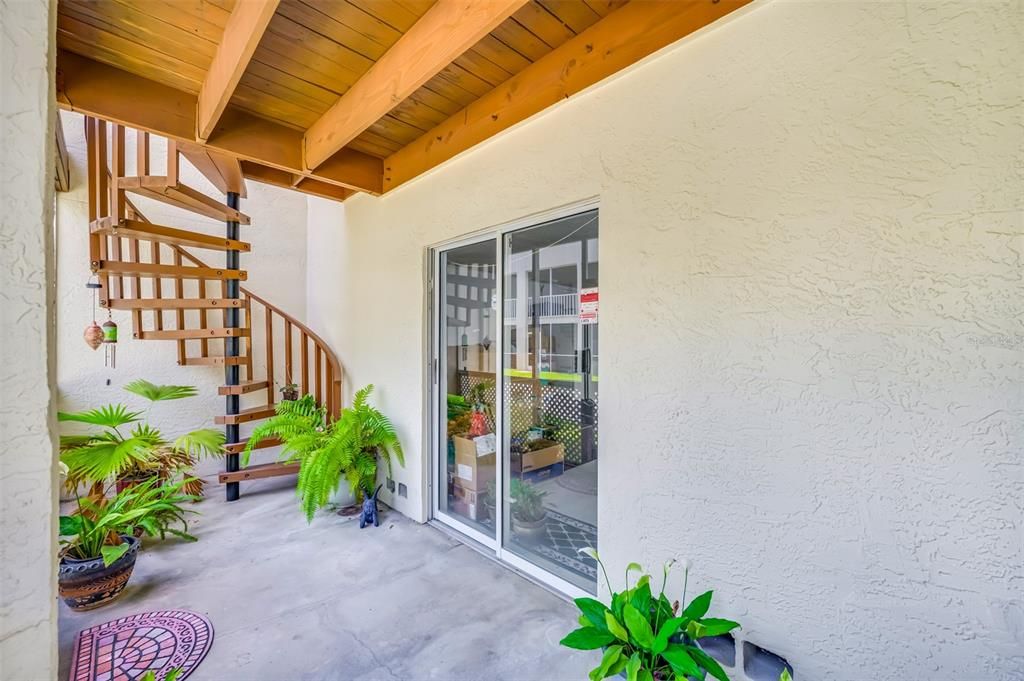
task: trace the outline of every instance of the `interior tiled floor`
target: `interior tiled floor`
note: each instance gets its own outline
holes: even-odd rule
[[[324,513],[307,526],[297,506],[292,479],[284,478],[244,484],[242,499],[229,505],[222,500],[223,489],[213,484],[193,529],[200,539],[195,545],[174,540],[146,544],[126,592],[113,605],[77,614],[60,605],[61,679],[66,679],[75,634],[79,629],[130,614],[152,610],[179,608],[203,613],[212,621],[215,633],[212,651],[190,679],[196,681],[278,681],[300,679],[389,680],[487,680],[547,681],[584,679],[598,656],[562,649],[556,642],[576,625],[575,607],[434,529],[385,510],[380,528],[359,529],[356,521]]]

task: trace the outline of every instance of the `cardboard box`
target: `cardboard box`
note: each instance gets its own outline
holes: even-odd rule
[[[549,441],[541,441],[548,446],[538,449],[534,449],[521,455],[521,472],[525,474],[529,472],[549,467],[564,462],[564,446],[560,443]]]
[[[452,510],[472,520],[484,522],[487,518],[487,511],[483,504],[483,492],[463,488],[457,478],[453,486],[453,495]]]
[[[541,441],[547,446],[517,455],[513,455],[511,463],[511,472],[525,481],[533,483],[561,475],[564,471],[564,446],[560,443],[549,441]]]
[[[521,477],[524,482],[535,483],[562,475],[564,471],[564,462],[562,462],[531,471],[522,473]]]
[[[484,491],[487,487],[488,483],[496,479],[496,468],[497,462],[494,447],[493,435],[470,438],[466,436],[454,435],[452,439],[455,447],[455,464],[452,472],[454,481],[465,490],[479,492]]]

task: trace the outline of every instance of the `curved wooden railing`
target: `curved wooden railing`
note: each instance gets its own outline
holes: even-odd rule
[[[242,287],[241,291],[247,301],[247,316],[250,312],[249,300],[264,307],[267,368],[268,381],[273,385],[274,321],[275,317],[280,318],[284,329],[284,366],[286,383],[294,381],[292,342],[293,334],[298,336],[300,364],[298,382],[301,394],[313,394],[317,402],[325,406],[328,416],[334,420],[341,412],[342,369],[339,361],[328,345],[312,330],[263,298]],[[313,349],[313,362],[308,361],[310,345]]]
[[[238,289],[242,293],[246,327],[256,329],[252,314],[252,302],[262,307],[265,353],[265,368],[269,403],[274,404],[275,367],[282,366],[284,384],[294,383],[299,386],[300,394],[312,394],[318,403],[324,406],[330,419],[334,419],[340,414],[342,403],[341,393],[343,374],[340,362],[335,354],[324,340],[307,326],[277,306],[243,286]],[[199,267],[208,267],[205,263],[180,246],[172,245],[172,249],[184,259]],[[252,340],[249,336],[245,355],[248,377],[252,380]],[[280,326],[284,336],[275,342],[276,330]],[[275,351],[278,347],[282,349],[281,360],[278,364]],[[208,348],[204,342],[203,356],[207,356]],[[275,324],[275,319],[280,319],[280,325]],[[298,362],[296,362],[296,347],[298,351]],[[294,370],[298,363],[298,373]],[[314,357],[311,363],[310,354]]]

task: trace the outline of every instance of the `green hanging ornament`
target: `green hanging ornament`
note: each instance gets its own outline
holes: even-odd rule
[[[108,320],[102,324],[103,340],[102,340],[105,350],[105,365],[112,369],[116,368],[116,345],[118,338],[118,326],[111,320],[109,309],[108,311]]]

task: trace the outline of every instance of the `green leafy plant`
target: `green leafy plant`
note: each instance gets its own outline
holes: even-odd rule
[[[142,412],[129,410],[124,404],[113,404],[82,412],[57,414],[60,422],[77,422],[99,427],[103,429],[85,434],[62,435],[60,441],[61,460],[68,466],[67,485],[73,489],[83,482],[100,486],[111,478],[143,478],[154,477],[167,481],[184,472],[188,481],[186,492],[197,495],[202,493],[202,481],[187,474],[200,456],[221,454],[224,442],[224,433],[211,429],[199,429],[178,437],[172,442],[148,422],[148,417],[155,403],[192,397],[197,393],[193,386],[158,385],[140,379],[126,385],[123,389],[148,400],[151,404],[144,420]]]
[[[543,520],[546,515],[546,509],[543,502],[547,492],[538,489],[533,485],[514,477],[510,482],[510,496],[512,501],[511,510],[513,517],[523,522],[532,523]]]
[[[780,673],[779,681],[793,681],[793,680],[788,668],[784,668],[781,674]]]
[[[295,401],[280,402],[276,407],[276,414],[253,430],[243,455],[243,465],[247,465],[252,450],[261,439],[278,436],[283,442],[282,461],[298,462],[300,466],[297,490],[307,521],[311,521],[316,511],[326,505],[344,477],[358,501],[365,490],[371,489],[377,477],[378,456],[385,460],[390,476],[393,456],[404,466],[404,455],[394,427],[388,418],[367,402],[374,386],[368,385],[356,393],[352,406],[342,410],[336,421],[327,422],[325,410],[317,404],[313,396],[307,395]]]
[[[162,540],[168,533],[193,542],[197,539],[188,533],[187,514],[196,512],[182,508],[182,504],[196,500],[195,496],[183,493],[182,488],[187,484],[186,480],[170,484],[162,484],[154,478],[125,489],[111,498],[89,499],[77,498],[78,508],[76,514],[60,517],[60,532],[64,555],[79,559],[102,557],[105,565],[110,565],[128,551],[131,546],[121,537],[139,532],[151,536],[159,536]],[[181,523],[182,530],[172,526]]]
[[[596,681],[625,672],[629,681],[651,681],[705,679],[708,674],[720,681],[728,681],[728,677],[720,665],[696,644],[699,639],[727,633],[740,626],[736,621],[706,617],[710,608],[713,592],[709,591],[697,596],[679,612],[679,602],[670,602],[664,591],[673,560],[664,566],[661,588],[657,597],[652,594],[649,574],[643,574],[631,589],[628,582],[631,572],[642,572],[642,566],[632,562],[626,569],[626,590],[621,592],[613,592],[604,566],[595,549],[589,548],[580,551],[595,560],[600,567],[611,595],[610,605],[606,605],[592,598],[579,598],[574,601],[581,612],[579,620],[581,626],[563,638],[560,645],[581,650],[604,649],[601,663],[589,673],[590,681]],[[685,604],[689,568],[686,564],[681,602]]]
[[[468,414],[471,409],[470,403],[463,396],[448,393],[447,396],[447,417],[449,421],[463,414]]]

